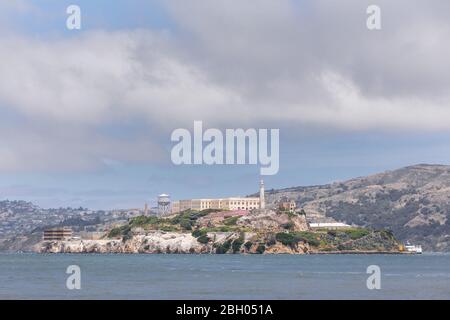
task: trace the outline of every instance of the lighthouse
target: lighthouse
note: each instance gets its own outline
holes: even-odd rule
[[[265,209],[265,200],[264,191],[265,193],[264,188],[264,183],[262,179],[260,182],[259,196],[260,200],[260,209]]]

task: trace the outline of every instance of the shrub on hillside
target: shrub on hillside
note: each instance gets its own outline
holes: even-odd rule
[[[131,226],[135,227],[139,227],[144,226],[149,224],[152,225],[160,223],[161,221],[162,220],[155,216],[137,216],[139,217],[132,218],[129,223]]]
[[[192,230],[192,223],[191,221],[186,219],[187,220],[181,220],[179,224],[180,224],[181,228],[183,228],[185,230]]]
[[[205,235],[202,235],[198,237],[197,240],[199,243],[206,244],[210,241],[210,238],[209,237]]]
[[[203,229],[197,229],[193,231],[192,234],[193,237],[197,238],[201,236],[203,236],[207,234],[207,230]]]
[[[224,254],[228,252],[231,246],[231,240],[227,240],[222,244],[217,244],[216,247],[216,253],[219,254]]]
[[[131,232],[131,227],[128,225],[123,225],[125,226],[118,227],[111,229],[107,236],[110,238],[115,238],[121,236],[129,235]]]
[[[264,244],[260,244],[260,246],[259,244],[256,250],[256,253],[261,254],[263,254],[265,252],[266,248]]]
[[[312,246],[319,246],[320,244],[320,240],[317,239],[318,235],[319,234],[311,232],[305,231],[301,231],[303,232],[298,232],[295,234],[298,240],[301,241],[305,242]]]
[[[295,225],[293,224],[295,223],[289,222],[284,224],[283,224],[280,226],[284,229],[289,230],[293,230]]]
[[[293,246],[298,243],[299,239],[294,235],[290,233],[282,232],[276,234],[276,240],[280,242],[284,245],[289,246]]]
[[[343,231],[348,235],[349,235],[352,240],[360,239],[361,238],[369,234],[370,232],[368,229],[360,228],[356,229],[350,229]]]
[[[223,224],[229,226],[236,225],[237,221],[240,218],[237,216],[233,217],[230,217],[224,220]]]
[[[240,251],[241,247],[243,244],[243,240],[239,238],[239,239],[234,240],[232,244],[232,249],[233,253],[236,253]]]
[[[160,230],[166,232],[171,232],[178,231],[178,229],[176,227],[168,225],[166,225],[161,227],[160,226]]]

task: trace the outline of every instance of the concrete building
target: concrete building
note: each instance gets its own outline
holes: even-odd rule
[[[240,210],[251,210],[259,208],[259,204],[260,198],[229,197],[231,198],[211,199],[192,199],[176,201],[172,202],[172,213],[175,213],[190,209],[199,211],[207,209]]]
[[[315,229],[327,229],[329,230],[344,229],[352,227],[350,225],[338,222],[332,223],[328,223],[324,222],[326,223],[310,223],[310,228]]]
[[[67,227],[63,227],[61,228],[55,228],[44,230],[43,235],[43,240],[46,241],[59,241],[67,239],[72,237],[72,229]]]
[[[207,209],[228,210],[246,210],[248,211],[256,209],[265,209],[264,187],[264,183],[261,179],[259,197],[233,197],[213,199],[193,199],[181,200],[172,202],[172,208],[171,212],[176,213],[184,211],[189,209],[199,211]]]
[[[279,209],[283,211],[285,211],[294,212],[296,208],[296,202],[293,200],[289,201],[285,201],[280,203],[279,205]]]

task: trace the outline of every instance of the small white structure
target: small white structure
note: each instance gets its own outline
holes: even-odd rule
[[[406,251],[414,253],[421,254],[423,252],[422,249],[421,245],[411,245],[408,241],[407,244],[405,246]]]
[[[310,223],[310,228],[315,229],[319,228],[330,229],[334,229],[347,228],[351,227],[350,225],[343,223],[337,222],[335,223]]]
[[[158,207],[158,214],[159,216],[163,216],[171,213],[171,203],[170,196],[167,194],[160,194],[158,197],[157,201]]]

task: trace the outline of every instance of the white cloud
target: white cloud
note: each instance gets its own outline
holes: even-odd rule
[[[0,170],[87,169],[104,165],[104,159],[121,162],[136,161],[160,162],[165,157],[164,144],[168,142],[171,130],[180,126],[190,126],[193,120],[202,120],[209,126],[281,127],[285,123],[351,130],[450,130],[450,124],[450,71],[448,38],[450,34],[450,23],[443,13],[449,5],[437,1],[434,6],[411,8],[405,15],[404,6],[410,2],[400,1],[395,3],[382,1],[383,29],[375,34],[365,28],[365,9],[368,5],[362,1],[347,1],[343,4],[330,1],[309,1],[300,3],[284,0],[277,1],[261,0],[256,7],[250,0],[234,4],[229,1],[193,1],[171,2],[168,8],[179,29],[171,33],[147,30],[127,31],[83,31],[80,35],[63,38],[33,38],[20,34],[3,35],[0,40],[0,114],[11,114],[19,120],[0,119],[0,134],[9,138],[0,140]],[[136,135],[123,140],[103,129],[106,125],[124,131],[135,123],[149,131],[148,137]]]

